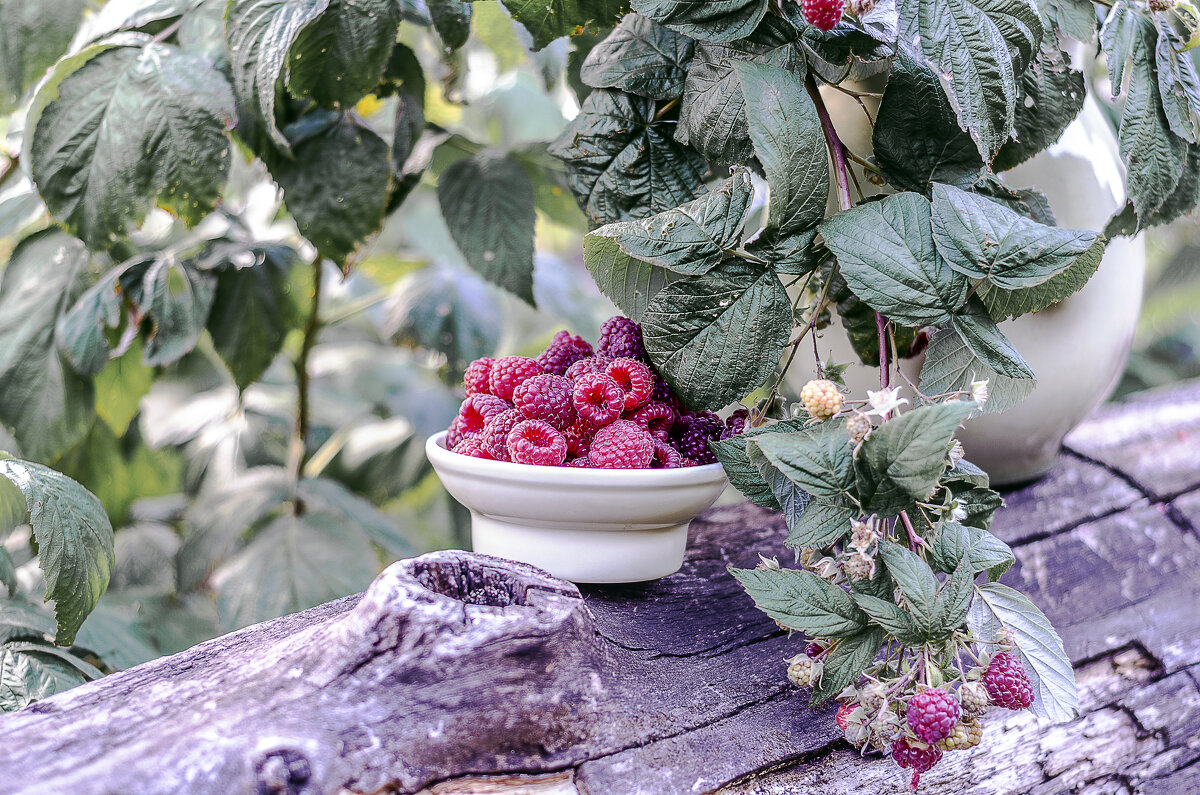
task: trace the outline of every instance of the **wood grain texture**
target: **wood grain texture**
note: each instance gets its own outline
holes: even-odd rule
[[[694,523],[687,561],[679,574],[651,584],[576,588],[525,566],[462,552],[441,552],[394,564],[362,595],[258,625],[51,698],[0,719],[0,780],[6,793],[419,793],[423,795],[649,795],[904,792],[907,779],[888,759],[858,756],[840,737],[828,709],[815,715],[786,679],[783,660],[803,647],[755,609],[725,567],[754,565],[760,553],[790,562],[779,517],[748,505],[716,507]],[[1055,623],[1078,670],[1083,715],[1068,726],[1039,725],[1030,715],[993,710],[985,721],[985,743],[971,752],[953,754],[922,779],[928,793],[1186,793],[1200,792],[1200,452],[1191,417],[1200,417],[1200,384],[1108,408],[1072,435],[1071,448],[1048,479],[1008,494],[995,531],[1016,547],[1019,562],[1004,580],[1028,593]]]

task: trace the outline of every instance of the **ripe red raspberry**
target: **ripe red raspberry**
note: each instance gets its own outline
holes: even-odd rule
[[[907,721],[910,728],[919,740],[928,744],[934,744],[948,736],[961,717],[961,708],[956,698],[950,692],[937,688],[920,692],[911,697],[907,706]]]
[[[848,718],[859,705],[854,702],[848,702],[840,705],[835,716],[835,721],[840,730],[845,731],[848,724]]]
[[[738,409],[732,413],[730,417],[726,420],[725,426],[721,433],[720,438],[723,440],[731,438],[736,435],[741,434],[745,429],[749,412],[745,409]]]
[[[565,329],[557,333],[548,347],[536,359],[538,363],[547,374],[563,375],[574,362],[593,356],[593,349],[590,343],[580,337],[571,335]]]
[[[445,447],[451,451],[467,438],[478,436],[479,431],[468,431],[464,426],[464,421],[460,416],[456,416],[449,426],[445,440]]]
[[[513,407],[508,402],[492,395],[478,393],[468,396],[461,404],[458,417],[461,421],[461,429],[467,433],[476,433],[481,432],[488,419]]]
[[[910,744],[909,740],[902,738],[893,745],[892,754],[894,761],[902,768],[913,768],[913,773],[910,788],[914,793],[919,785],[919,778],[922,773],[926,772],[941,760],[943,751],[935,746],[921,748]]]
[[[631,414],[629,418],[636,422],[656,439],[664,442],[668,440],[670,429],[675,424],[676,413],[668,404],[652,401]]]
[[[567,444],[564,436],[546,422],[539,420],[524,420],[516,425],[509,434],[508,441],[509,454],[514,463],[529,464],[548,466],[559,466],[566,460]]]
[[[653,439],[653,445],[654,453],[652,463],[653,468],[671,469],[683,467],[683,458],[679,452],[673,447],[664,441],[657,439]]]
[[[617,420],[597,431],[589,450],[588,457],[594,467],[614,469],[643,469],[649,467],[654,457],[654,442],[651,436],[633,421]]]
[[[496,460],[505,461],[511,461],[508,449],[508,437],[513,427],[527,418],[519,409],[510,409],[493,416],[486,423],[480,437],[483,448]]]
[[[578,420],[563,432],[568,444],[568,454],[572,456],[586,456],[591,443],[598,429],[597,427],[583,420]]]
[[[516,388],[513,394],[513,404],[528,418],[544,420],[559,431],[563,431],[571,426],[576,420],[576,414],[573,404],[573,383],[561,375],[543,374],[528,379]]]
[[[992,658],[987,669],[982,678],[982,682],[992,702],[1007,709],[1015,710],[1028,708],[1032,704],[1034,697],[1033,691],[1022,662],[1017,656],[1007,653],[999,653]]]
[[[462,441],[452,449],[452,452],[467,456],[485,459],[493,459],[493,456],[483,447],[482,440],[479,435],[472,435]]]
[[[647,404],[650,400],[653,390],[655,376],[648,366],[633,359],[627,358],[618,358],[609,363],[605,373],[617,381],[626,394],[623,407],[624,411],[631,411]]]
[[[526,380],[536,375],[542,374],[542,369],[534,359],[522,356],[505,356],[494,361],[489,377],[489,387],[492,394],[506,400],[511,400],[515,389]]]
[[[594,468],[587,456],[580,456],[567,461],[566,465],[567,467],[586,468]]]
[[[488,357],[484,357],[471,362],[466,369],[464,375],[464,384],[466,395],[479,394],[479,393],[490,394],[489,377],[495,359]]]
[[[604,373],[611,358],[600,356],[592,356],[577,361],[568,367],[564,375],[574,381],[583,375],[590,373]]]
[[[598,373],[589,373],[579,377],[574,386],[573,395],[573,404],[580,419],[598,427],[605,426],[620,416],[624,405],[625,393],[614,379],[607,375]]]
[[[821,30],[826,31],[832,30],[841,19],[845,6],[846,0],[801,0],[801,10],[806,21]]]
[[[642,360],[646,360],[646,352],[643,344],[642,333],[639,325],[628,318],[621,316],[614,316],[606,321],[602,326],[597,348],[598,352],[610,358],[619,358],[623,357]]]

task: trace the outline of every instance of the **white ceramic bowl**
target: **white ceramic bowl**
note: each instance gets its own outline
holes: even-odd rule
[[[480,459],[453,453],[444,447],[444,432],[427,439],[426,455],[449,493],[472,512],[472,550],[533,564],[560,578],[579,583],[616,583],[652,580],[672,574],[682,566],[690,521],[716,501],[728,482],[720,464],[665,470],[610,470],[526,465]]]

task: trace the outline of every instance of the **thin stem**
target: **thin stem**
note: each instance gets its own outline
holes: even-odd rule
[[[160,33],[153,37],[152,42],[157,43],[164,41],[180,29],[186,15],[182,15]]]
[[[678,97],[671,100],[658,109],[655,115],[655,121],[661,120],[667,113],[680,103],[680,99]]]
[[[311,295],[310,312],[304,331],[303,340],[295,364],[298,397],[296,418],[293,438],[291,444],[289,469],[293,482],[297,482],[310,456],[307,443],[310,427],[310,388],[309,359],[322,325],[320,313],[322,278],[322,260],[318,257],[313,264],[313,290]],[[305,508],[302,500],[297,499],[293,502],[295,515],[303,515]]]
[[[879,312],[875,312],[875,316],[879,350],[880,387],[885,390],[890,384],[890,372],[889,349],[887,343],[887,326],[889,321]]]
[[[908,545],[912,551],[916,552],[924,543],[923,539],[916,533],[911,521],[906,511],[901,511],[899,515],[901,521],[906,531]]]
[[[827,108],[811,73],[806,78],[806,88],[813,101],[821,122],[827,145],[834,164],[834,173],[840,210],[850,210],[853,205],[850,194],[845,151],[844,146],[837,134]]]

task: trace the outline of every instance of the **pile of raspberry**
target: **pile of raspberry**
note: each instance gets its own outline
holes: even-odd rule
[[[604,323],[595,350],[587,341],[564,330],[557,333],[548,347],[535,358],[520,356],[478,359],[468,366],[464,378],[466,397],[448,431],[445,445],[456,453],[479,458],[534,465],[618,469],[675,468],[716,463],[709,442],[729,438],[745,429],[746,411],[738,410],[725,421],[710,411],[690,412],[649,364],[638,323],[617,315]]]

